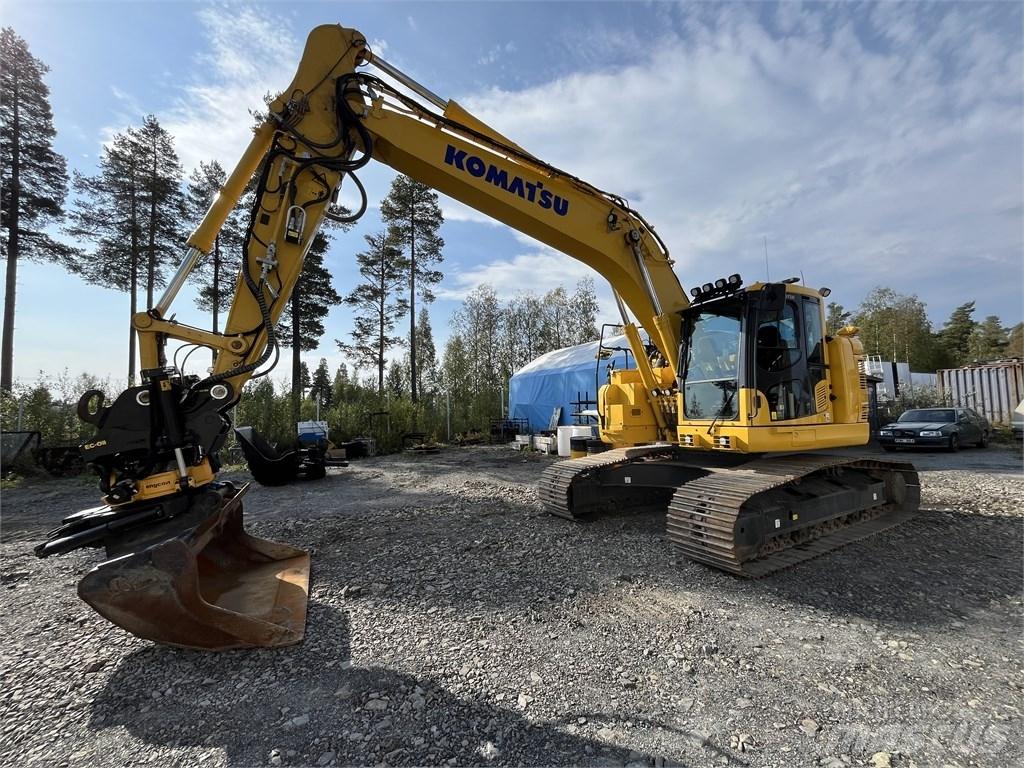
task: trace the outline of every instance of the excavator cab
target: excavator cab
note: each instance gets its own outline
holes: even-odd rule
[[[846,381],[830,381],[829,363],[830,341],[824,334],[822,293],[789,280],[778,283],[757,283],[743,290],[738,275],[716,288],[709,284],[692,292],[694,303],[683,312],[678,375],[680,445],[717,450],[724,448],[745,453],[778,452],[799,447],[801,432],[813,434],[818,448],[834,434],[835,446],[867,442],[867,424],[860,419],[861,390],[851,391]]]

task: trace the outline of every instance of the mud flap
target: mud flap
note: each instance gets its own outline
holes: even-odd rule
[[[299,643],[304,635],[311,556],[304,550],[249,535],[243,530],[241,501],[248,485],[226,497],[211,493],[209,497],[221,500],[193,528],[116,556],[91,570],[78,584],[78,595],[108,620],[135,635],[162,644],[205,650],[224,650],[251,647],[276,647]],[[128,541],[121,548],[133,549]]]

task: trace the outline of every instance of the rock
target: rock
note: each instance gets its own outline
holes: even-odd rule
[[[587,722],[587,718],[585,717],[578,717],[577,720],[577,724],[581,725],[585,725]]]
[[[328,751],[321,754],[317,762],[317,766],[326,766],[330,764],[335,758],[335,751]]]
[[[806,718],[800,721],[800,729],[806,734],[814,737],[821,728],[817,722],[810,718]]]
[[[385,711],[388,707],[388,702],[383,699],[370,699],[363,707],[364,710],[373,711]]]
[[[310,718],[308,714],[304,714],[292,718],[285,723],[285,728],[293,728],[302,727],[309,724]]]
[[[754,748],[755,746],[753,738],[750,734],[744,733],[739,733],[733,735],[730,739],[730,747],[735,750],[742,752],[748,751]]]
[[[106,659],[101,659],[88,664],[84,669],[84,674],[92,674],[100,671],[110,662]]]
[[[476,750],[485,760],[490,761],[496,759],[501,755],[501,751],[490,741],[486,741]]]
[[[520,693],[518,697],[517,703],[520,710],[525,710],[533,700],[533,698],[525,694]]]
[[[530,678],[531,682],[535,684],[539,684],[543,682],[542,676],[534,671],[530,673]]]
[[[735,700],[735,705],[737,709],[747,709],[753,706],[753,702],[751,699],[742,697]]]
[[[716,643],[712,642],[710,643],[702,644],[700,651],[705,657],[709,657],[717,653],[718,653],[719,649]]]
[[[887,752],[875,752],[870,759],[871,765],[875,768],[892,768],[891,759],[891,754]]]

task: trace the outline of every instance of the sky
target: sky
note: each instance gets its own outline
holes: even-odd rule
[[[252,109],[291,80],[308,29],[327,22],[360,29],[376,52],[444,98],[451,98],[540,158],[630,200],[666,241],[686,288],[736,271],[752,281],[800,275],[851,310],[878,284],[921,297],[936,328],[964,301],[977,300],[976,319],[995,313],[1009,326],[1024,318],[1024,52],[1020,3],[704,3],[324,2],[320,3],[72,2],[0,0],[0,15],[47,65],[58,149],[72,168],[91,175],[105,142],[152,112],[173,135],[186,172],[212,158],[230,170],[248,141]],[[54,266],[19,264],[14,377],[27,384],[44,374],[87,372],[123,384],[127,362],[128,296],[82,283]],[[606,320],[614,320],[608,284],[583,265],[442,196],[445,279],[429,312],[439,348],[449,333],[449,318],[469,290],[488,282],[504,300],[523,290],[544,291],[593,276]],[[395,172],[376,162],[362,172],[371,208],[352,232],[336,237],[326,262],[342,295],[358,282],[354,256],[380,224],[378,207]],[[333,370],[342,359],[334,340],[346,338],[353,321],[349,307],[333,308],[320,349],[304,355],[312,370],[324,356]],[[180,321],[210,327],[186,289],[173,306]],[[286,364],[272,376],[287,379]]]

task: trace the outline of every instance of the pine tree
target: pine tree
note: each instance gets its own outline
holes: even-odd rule
[[[330,238],[321,231],[316,234],[305,258],[299,278],[295,284],[288,305],[282,314],[278,326],[278,337],[282,346],[290,347],[292,351],[292,381],[297,381],[302,351],[310,351],[317,348],[325,332],[324,321],[331,307],[340,303],[341,299],[331,284],[331,275],[324,265],[324,256],[330,244]],[[293,386],[292,398],[293,414],[297,422],[301,401],[301,390]]]
[[[245,210],[241,202],[229,215],[221,229],[215,237],[213,250],[193,274],[199,281],[196,303],[199,308],[212,313],[212,331],[219,332],[219,313],[229,305],[234,292],[234,280],[239,268],[244,230]],[[193,226],[198,225],[226,181],[226,171],[214,160],[209,163],[201,162],[189,177],[186,200],[188,214]]]
[[[969,340],[969,356],[972,361],[985,362],[1002,358],[1006,355],[1009,344],[1009,334],[1007,329],[1002,326],[1000,319],[996,316],[987,316],[983,322],[977,324]]]
[[[939,342],[948,355],[953,365],[959,366],[967,362],[971,356],[970,346],[972,337],[978,324],[972,317],[975,310],[975,302],[971,301],[963,304],[955,309],[938,335]]]
[[[309,395],[323,408],[330,407],[333,403],[333,390],[326,358],[321,358],[318,366],[313,375]]]
[[[417,364],[415,389],[421,397],[431,393],[436,389],[437,369],[436,349],[433,338],[432,330],[427,309],[424,307],[420,309],[417,325],[415,342]],[[407,374],[411,383],[413,375],[410,356],[406,362],[408,370]],[[408,339],[408,345],[412,348],[412,339]]]
[[[410,344],[411,398],[414,403],[418,398],[417,386],[416,303],[417,295],[428,305],[434,298],[431,288],[442,280],[443,274],[431,267],[442,262],[444,242],[438,233],[443,220],[437,194],[429,186],[400,174],[393,180],[388,196],[380,203],[381,218],[388,228],[389,238],[403,250],[407,259],[410,327],[409,338]]]
[[[183,249],[183,232],[186,215],[185,199],[181,189],[183,172],[173,145],[173,138],[159,123],[155,115],[147,115],[139,129],[128,129],[140,160],[140,201],[143,207],[146,263],[146,308],[154,306],[154,290],[165,282],[163,273],[168,265],[178,263]]]
[[[335,374],[332,384],[332,404],[339,404],[347,401],[350,388],[352,383],[346,363],[342,362],[339,366]]]
[[[68,217],[67,233],[81,240],[94,243],[95,249],[83,258],[82,269],[87,281],[129,294],[130,317],[137,313],[138,284],[141,259],[141,229],[137,161],[127,134],[118,134],[104,147],[99,162],[99,173],[93,177],[74,172],[73,185],[78,195]],[[129,323],[128,356],[128,380],[131,385],[135,380],[135,329]]]
[[[91,177],[75,172],[73,184],[78,196],[68,218],[67,233],[94,244],[94,250],[81,259],[81,270],[89,282],[129,293],[131,316],[138,312],[138,294],[140,279],[145,286],[148,306],[152,306],[154,288],[163,285],[165,266],[177,262],[182,246],[181,225],[185,215],[184,198],[180,188],[182,174],[170,135],[160,127],[155,117],[149,115],[141,129],[130,128],[124,133],[116,135],[104,149],[99,164],[99,174]],[[128,375],[130,383],[135,381],[135,329],[129,325],[129,352]]]
[[[56,134],[49,99],[49,90],[43,79],[49,68],[29,52],[26,42],[8,26],[0,30],[0,183],[0,237],[6,265],[5,305],[0,356],[0,390],[10,393],[13,382],[13,345],[18,263],[20,259],[57,262],[71,269],[76,269],[76,250],[54,240],[45,231],[46,227],[61,222],[68,183],[65,158],[53,150],[52,142]]]
[[[399,294],[406,281],[407,264],[399,248],[394,245],[385,233],[364,235],[369,249],[356,255],[363,281],[344,297],[345,303],[356,310],[351,343],[336,341],[340,350],[353,356],[357,362],[374,366],[378,373],[377,392],[383,394],[384,390],[385,366],[388,350],[403,343],[403,339],[393,334],[396,323],[409,309],[409,301]]]
[[[407,392],[407,378],[401,364],[396,360],[392,360],[388,367],[385,385],[385,389],[389,400],[399,399],[404,397]]]

